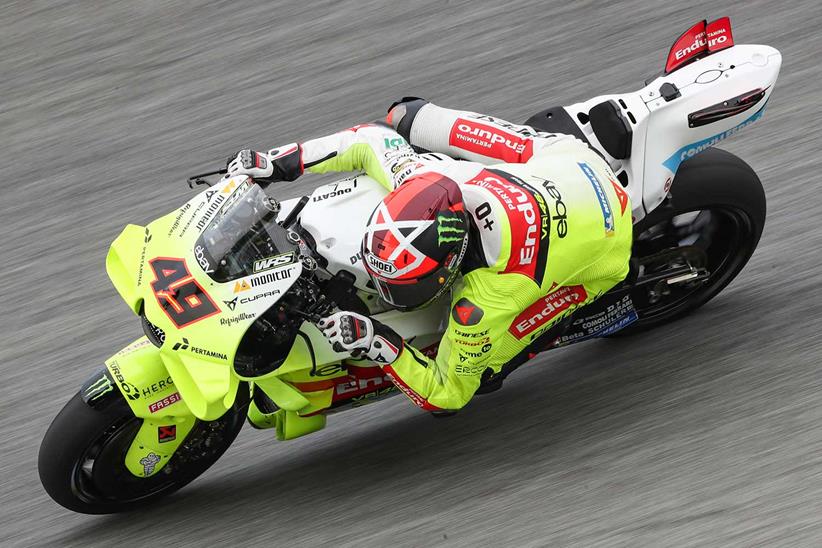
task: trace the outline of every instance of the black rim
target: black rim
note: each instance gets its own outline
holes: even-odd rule
[[[741,210],[725,207],[716,207],[708,209],[696,209],[689,211],[678,211],[648,227],[634,239],[634,257],[640,261],[646,260],[651,263],[650,269],[664,271],[688,263],[693,266],[707,270],[706,278],[670,285],[665,282],[637,288],[631,295],[639,314],[639,323],[654,323],[681,313],[707,300],[721,290],[738,272],[750,256],[754,242],[754,228],[749,216]],[[658,261],[653,261],[652,256],[661,257]]]
[[[71,487],[76,497],[84,502],[93,504],[106,503],[128,504],[137,502],[177,488],[197,475],[214,460],[218,458],[233,439],[232,429],[236,429],[237,416],[242,423],[242,415],[229,412],[230,418],[225,415],[220,420],[209,422],[198,421],[168,463],[156,475],[146,478],[133,476],[124,465],[125,456],[142,423],[141,419],[134,417],[121,417],[92,442],[77,460],[71,475]]]
[[[139,478],[132,475],[123,464],[126,453],[142,423],[140,419],[133,417],[125,417],[112,425],[88,446],[78,460],[72,473],[72,490],[79,499],[89,503],[112,502],[124,503],[135,502],[174,487],[176,483],[173,477],[173,468],[165,472],[174,463],[170,462],[155,476],[148,478]]]

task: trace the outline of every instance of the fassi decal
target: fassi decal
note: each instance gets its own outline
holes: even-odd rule
[[[464,118],[458,118],[452,127],[449,138],[449,144],[458,148],[489,157],[500,159],[507,162],[516,163],[526,162],[533,154],[533,141],[529,139],[503,129]]]
[[[562,287],[540,299],[531,305],[515,318],[508,330],[516,339],[522,339],[557,318],[560,314],[585,301],[587,297],[587,293],[582,285]]]
[[[221,312],[219,308],[196,280],[191,276],[184,259],[179,258],[159,257],[152,259],[149,263],[155,275],[155,280],[151,282],[151,286],[159,305],[176,327],[181,328]]]
[[[178,392],[176,392],[168,396],[149,405],[148,408],[150,413],[154,413],[177,402],[183,400]]]

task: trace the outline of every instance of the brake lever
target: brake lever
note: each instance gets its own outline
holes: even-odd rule
[[[322,317],[321,315],[315,313],[311,313],[307,312],[294,308],[290,309],[290,313],[291,312],[315,325],[319,322]]]
[[[211,183],[206,180],[206,177],[217,175],[224,175],[227,173],[227,169],[221,169],[219,170],[193,175],[187,178],[187,182],[188,186],[192,189],[196,186],[203,185],[211,186],[215,183]]]
[[[325,295],[321,295],[316,302],[311,305],[305,310],[301,310],[294,308],[290,310],[306,320],[316,325],[325,315],[336,306],[332,301],[327,301]]]

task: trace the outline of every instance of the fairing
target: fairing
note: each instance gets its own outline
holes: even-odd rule
[[[151,359],[160,361],[174,380],[180,394],[193,415],[203,420],[212,420],[222,415],[232,403],[239,380],[232,372],[232,365],[238,347],[248,327],[286,293],[303,270],[299,260],[277,263],[254,274],[255,261],[266,258],[247,254],[246,276],[235,263],[230,272],[239,276],[224,276],[221,283],[211,278],[211,261],[220,257],[203,259],[203,239],[221,219],[232,219],[232,212],[243,205],[243,200],[261,192],[249,179],[242,177],[225,180],[199,194],[175,211],[143,227],[129,225],[111,246],[106,263],[108,273],[118,291],[134,313],[143,313],[149,321],[166,334],[162,346]],[[245,233],[238,227],[235,237],[239,241]]]

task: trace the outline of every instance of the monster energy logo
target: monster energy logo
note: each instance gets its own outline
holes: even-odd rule
[[[86,401],[91,402],[101,397],[107,393],[113,391],[114,387],[107,375],[103,374],[101,378],[97,380],[88,387],[85,392]]]
[[[461,225],[461,219],[456,216],[448,216],[440,213],[437,218],[437,225],[438,245],[449,243],[460,242],[463,240],[465,232],[463,227]]]

